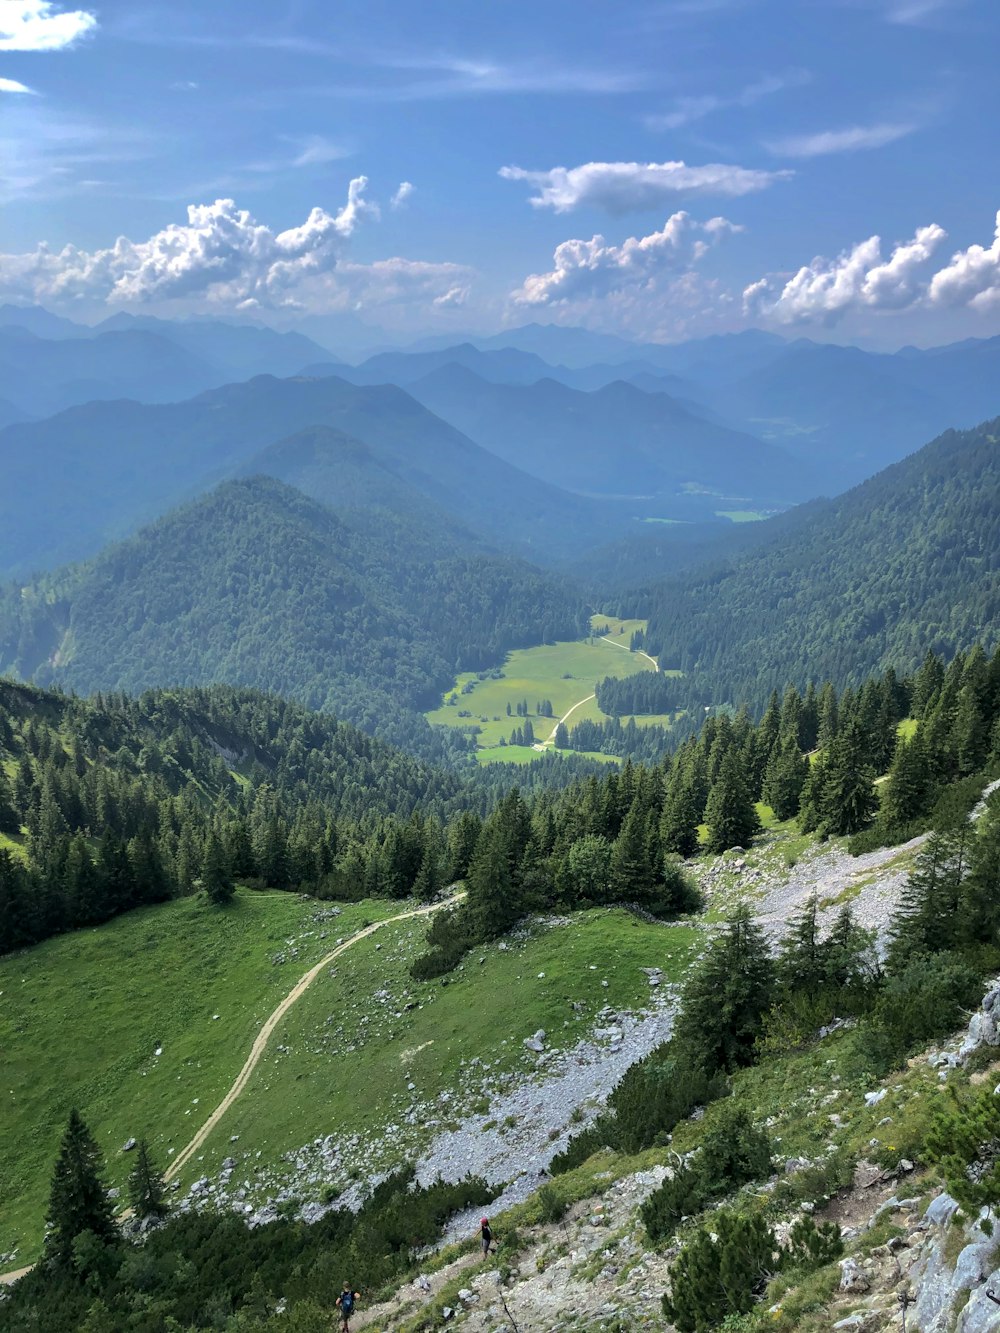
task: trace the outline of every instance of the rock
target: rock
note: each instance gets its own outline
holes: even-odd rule
[[[130,1137],[123,1146],[121,1151],[124,1153],[129,1152],[135,1149],[137,1145],[137,1141],[134,1137]]]
[[[902,1158],[899,1163],[899,1170],[904,1173],[912,1172],[915,1169],[914,1164],[910,1159]]]
[[[455,1312],[453,1308],[449,1306],[445,1306],[442,1311],[442,1316],[445,1321],[450,1320],[453,1316]]]
[[[546,1031],[542,1029],[538,1029],[532,1037],[524,1039],[523,1044],[526,1048],[534,1052],[539,1053],[545,1050]]]
[[[458,1293],[459,1298],[464,1304],[475,1303],[478,1299],[478,1295],[469,1288],[462,1288]]]
[[[870,1283],[868,1277],[855,1259],[848,1258],[840,1262],[841,1274],[839,1289],[843,1292],[862,1294],[870,1290]]]
[[[221,1164],[221,1170],[226,1171],[231,1171],[235,1169],[236,1163],[235,1159],[231,1157],[226,1157]]]
[[[421,1273],[415,1280],[413,1285],[424,1292],[428,1292],[431,1290],[431,1286],[430,1282],[426,1276]]]
[[[866,1317],[862,1314],[854,1314],[843,1319],[836,1323],[832,1326],[834,1330],[859,1330],[863,1328]]]
[[[867,1106],[872,1107],[880,1103],[887,1095],[887,1088],[882,1088],[877,1091],[866,1093],[864,1099]]]
[[[791,1175],[802,1171],[810,1167],[811,1163],[808,1158],[800,1157],[791,1157],[786,1160],[784,1164],[784,1171],[786,1175]]]
[[[924,1220],[931,1225],[942,1226],[948,1225],[959,1208],[958,1202],[946,1192],[941,1192],[928,1206],[924,1215]]]

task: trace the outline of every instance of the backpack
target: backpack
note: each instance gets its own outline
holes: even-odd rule
[[[354,1302],[354,1293],[350,1291],[341,1293],[340,1303],[342,1312],[346,1315],[352,1313]]]
[[[487,1244],[492,1241],[492,1233],[491,1228],[488,1222],[484,1222],[481,1227],[482,1237]]]

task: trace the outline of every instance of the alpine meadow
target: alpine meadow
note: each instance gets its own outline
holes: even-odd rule
[[[790,10],[776,0],[479,6],[244,0],[0,0],[0,1333],[829,1333],[1000,1333],[1000,201],[996,189],[1000,12],[990,0],[823,0]]]

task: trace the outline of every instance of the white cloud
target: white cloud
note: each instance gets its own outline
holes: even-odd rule
[[[405,180],[400,183],[392,197],[390,203],[391,208],[398,209],[403,208],[414,192],[415,188],[411,182]]]
[[[98,19],[92,12],[81,10],[59,11],[52,0],[3,0],[0,4],[0,50],[47,51],[65,49],[96,28]]]
[[[929,286],[928,299],[934,306],[969,306],[978,310],[1000,308],[1000,211],[997,212],[994,240],[989,249],[976,244],[954,254],[948,265],[934,274]]]
[[[770,172],[720,164],[689,166],[682,161],[660,163],[593,162],[569,169],[560,166],[547,171],[530,171],[514,166],[502,168],[499,173],[504,179],[527,182],[539,191],[530,198],[531,206],[565,212],[580,206],[598,207],[614,215],[656,208],[680,196],[700,196],[709,195],[738,196],[760,190],[792,174],[786,171]]]
[[[895,246],[887,260],[883,260],[880,237],[873,235],[831,261],[819,256],[786,281],[764,278],[745,288],[744,307],[748,314],[763,316],[785,324],[815,320],[830,324],[855,309],[898,310],[911,306],[922,297],[926,289],[925,268],[947,234],[939,225],[920,227],[912,239]]]
[[[351,156],[351,151],[341,144],[319,135],[310,135],[299,142],[299,150],[292,161],[292,167],[302,167],[327,164]]]
[[[967,0],[886,0],[885,15],[889,22],[904,25],[927,25],[940,15],[964,5]]]
[[[9,79],[0,77],[0,92],[15,94],[33,94],[33,90],[17,80]]]
[[[364,266],[344,259],[346,244],[363,219],[377,217],[377,208],[365,199],[366,177],[351,180],[345,205],[333,215],[317,206],[301,225],[276,233],[226,198],[211,204],[189,206],[187,223],[170,225],[141,243],[121,236],[110,248],[88,252],[69,245],[57,253],[43,244],[29,254],[0,255],[0,296],[59,302],[82,300],[120,305],[179,304],[188,310],[337,309],[352,303],[382,303],[426,298],[429,302],[468,282],[471,272],[459,265],[425,263],[395,257]]]
[[[674,130],[701,119],[717,111],[732,108],[746,108],[766,97],[808,82],[810,77],[806,70],[794,70],[778,76],[765,75],[734,94],[709,94],[676,98],[672,111],[645,116],[644,122],[648,128],[655,131]]]
[[[522,305],[544,305],[604,297],[625,291],[653,291],[662,276],[675,276],[697,262],[711,246],[742,228],[719,216],[701,224],[684,212],[678,212],[668,218],[662,229],[640,238],[630,237],[618,246],[608,244],[603,236],[597,234],[590,240],[575,239],[562,242],[554,252],[553,267],[549,272],[530,275],[512,296],[515,303]]]
[[[876,149],[894,142],[912,133],[918,127],[912,123],[882,123],[869,126],[856,126],[804,135],[796,135],[766,142],[765,147],[775,155],[809,158],[837,153]]]

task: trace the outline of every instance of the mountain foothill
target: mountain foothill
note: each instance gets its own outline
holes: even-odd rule
[[[829,679],[844,685],[875,669],[915,669],[927,647],[946,654],[996,633],[997,423],[976,424],[996,412],[1000,338],[887,355],[752,332],[671,345],[638,344],[578,329],[531,325],[496,336],[379,349],[352,365],[303,334],[217,320],[174,321],[120,314],[90,328],[32,306],[0,308],[0,671],[81,692],[224,683],[275,691],[447,763],[469,752],[461,737],[432,732],[422,718],[462,672],[495,670],[512,649],[580,637],[597,610],[649,621],[637,643],[684,676],[669,698],[683,712],[723,703],[760,705],[773,688]]]

